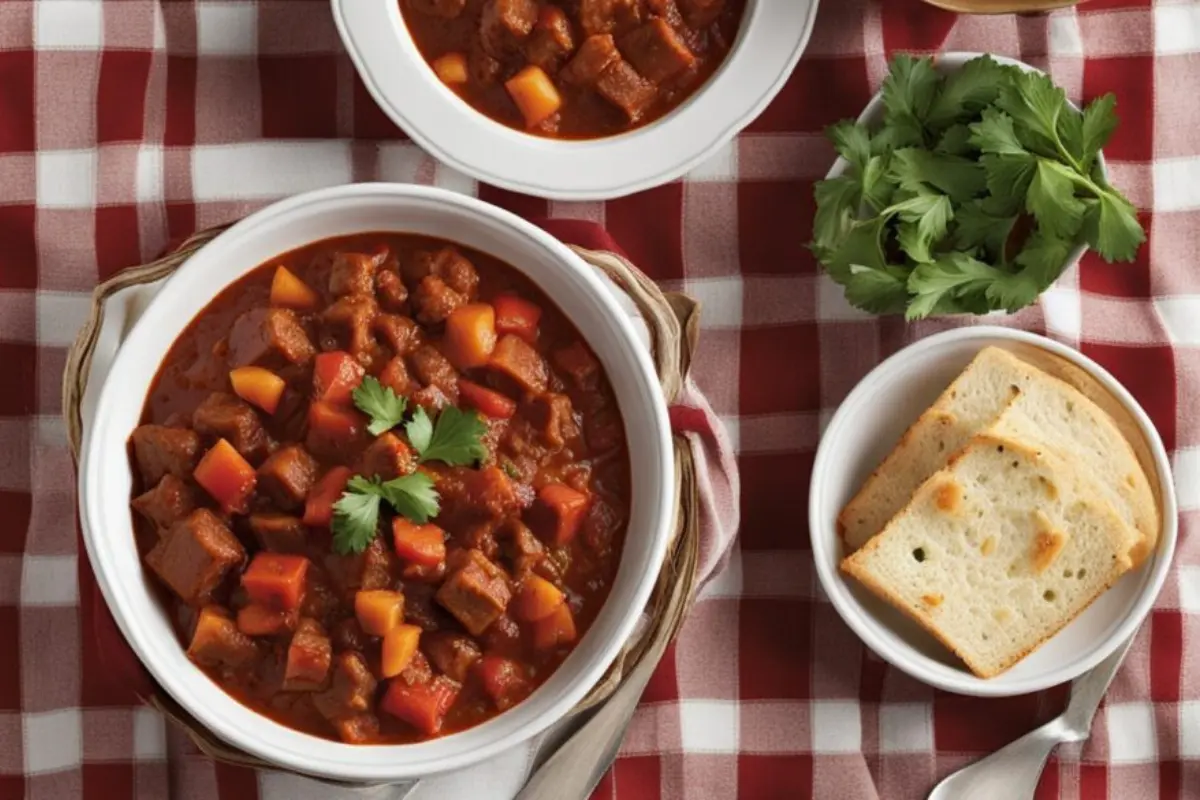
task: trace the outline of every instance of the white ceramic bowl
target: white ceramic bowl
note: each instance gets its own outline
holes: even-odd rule
[[[623,135],[585,141],[565,141],[533,136],[495,122],[480,114],[440,82],[422,57],[404,23],[397,0],[331,0],[338,30],[368,90],[388,116],[423,148],[443,162],[479,180],[514,191],[562,200],[610,199],[660,185],[681,176],[727,142],[762,112],[786,82],[807,44],[816,16],[817,0],[749,0],[735,47],[719,70],[699,91],[665,118]]]
[[[199,721],[230,743],[265,760],[308,774],[349,781],[393,781],[433,774],[479,762],[529,738],[564,716],[598,680],[629,636],[650,595],[664,557],[673,513],[674,471],[665,404],[647,349],[639,344],[631,322],[596,275],[573,252],[541,230],[508,213],[474,199],[436,189],[394,184],[362,184],[317,191],[282,201],[240,222],[196,254],[170,278],[128,335],[101,390],[93,425],[87,433],[78,480],[84,537],[101,589],[124,635],[157,681]],[[222,288],[276,255],[328,237],[371,231],[403,231],[445,238],[491,254],[523,271],[559,306],[592,346],[612,381],[630,441],[632,500],[629,528],[615,584],[598,618],[563,665],[525,702],[489,721],[460,733],[413,745],[353,746],[309,736],[278,724],[235,701],[190,662],[143,569],[135,546],[129,504],[132,483],[126,441],[139,420],[147,391],[166,352],[181,331]]]
[[[947,691],[978,696],[1010,696],[1036,691],[1074,679],[1097,664],[1134,633],[1150,609],[1167,576],[1177,537],[1177,509],[1169,462],[1163,443],[1148,416],[1124,387],[1095,362],[1075,350],[1039,335],[998,327],[965,327],[930,336],[896,353],[868,374],[845,399],[825,430],[816,457],[810,491],[809,524],[815,562],[822,587],[843,619],[874,652],[912,677]],[[1009,670],[991,679],[976,678],[944,647],[918,625],[838,570],[844,553],[835,518],[908,428],[982,348],[991,345],[1013,349],[1034,346],[1069,361],[1089,373],[1127,410],[1144,437],[1157,472],[1147,476],[1161,488],[1162,533],[1156,551],[1141,567],[1127,574],[1064,629]]]

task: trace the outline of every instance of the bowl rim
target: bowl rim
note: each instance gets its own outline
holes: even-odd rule
[[[382,111],[425,151],[459,172],[504,189],[556,200],[589,201],[613,199],[671,182],[697,166],[728,144],[766,108],[784,86],[807,47],[815,25],[819,0],[750,0],[735,45],[718,70],[682,104],[660,119],[621,135],[585,140],[560,140],[527,134],[496,122],[479,113],[437,80],[406,30],[397,0],[331,0],[335,22],[342,40],[366,88]]]
[[[506,211],[479,200],[434,187],[377,183],[332,187],[297,195],[267,206],[221,233],[170,276],[127,334],[101,389],[78,469],[79,516],[87,553],[106,601],[124,637],[155,680],[200,723],[227,742],[266,761],[309,775],[352,781],[393,781],[417,778],[479,763],[526,741],[564,717],[606,671],[638,623],[655,585],[666,553],[675,508],[671,498],[674,470],[666,406],[648,349],[640,341],[631,321],[599,277],[571,250],[544,231]],[[114,409],[130,394],[119,378],[140,355],[130,345],[155,334],[152,326],[195,283],[203,279],[205,266],[272,234],[271,224],[293,225],[307,213],[324,215],[374,199],[434,206],[438,215],[476,225],[483,219],[517,248],[540,251],[572,287],[555,292],[538,284],[556,304],[575,293],[611,326],[603,335],[614,339],[609,349],[626,359],[628,387],[624,392],[614,383],[625,413],[634,399],[655,435],[640,443],[647,453],[643,472],[665,488],[660,494],[634,489],[634,502],[645,504],[645,554],[634,564],[623,549],[614,596],[624,571],[630,570],[623,606],[602,605],[598,622],[608,609],[612,637],[588,646],[589,630],[571,654],[586,652],[567,673],[570,657],[527,701],[474,727],[418,744],[349,745],[299,732],[244,706],[197,668],[172,673],[162,652],[185,649],[176,636],[167,644],[149,628],[152,614],[170,614],[166,608],[149,609],[122,580],[125,576],[116,554],[127,549],[106,545],[107,535],[133,537],[127,526],[112,526],[103,489],[106,471],[118,456],[105,440],[128,433],[112,430]],[[243,264],[220,286],[205,285],[205,302],[265,261]],[[195,315],[172,327],[172,343]],[[140,410],[147,387],[137,390]],[[581,331],[587,339],[601,334]],[[119,457],[129,462],[122,446]]]
[[[886,661],[921,682],[957,694],[985,697],[1008,697],[1042,690],[1074,679],[1095,667],[1135,634],[1150,611],[1170,572],[1178,535],[1178,509],[1170,461],[1166,448],[1151,419],[1132,394],[1103,367],[1076,349],[1039,334],[999,326],[979,325],[960,327],[933,334],[898,350],[867,373],[844,399],[824,430],[814,462],[809,497],[809,530],[819,582],[840,616],[866,646]],[[854,400],[871,393],[874,385],[887,374],[900,368],[913,357],[955,342],[978,340],[981,348],[996,338],[1019,342],[1046,350],[1077,365],[1101,383],[1133,415],[1151,450],[1161,491],[1162,526],[1154,560],[1135,571],[1147,569],[1152,571],[1127,615],[1090,654],[1068,666],[1018,680],[999,681],[975,677],[964,669],[961,676],[943,676],[926,669],[924,656],[910,654],[908,645],[896,648],[877,636],[873,625],[863,620],[867,613],[849,591],[850,582],[838,568],[843,555],[840,551],[831,564],[830,547],[842,548],[841,540],[829,519],[822,519],[819,489],[835,463],[840,429],[849,423]]]

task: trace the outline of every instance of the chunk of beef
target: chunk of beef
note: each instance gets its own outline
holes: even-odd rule
[[[234,395],[222,392],[213,392],[193,412],[192,421],[194,429],[202,435],[216,439],[225,438],[239,453],[252,462],[259,460],[267,454],[268,442],[266,431],[253,407]]]
[[[348,617],[340,620],[333,626],[332,637],[333,644],[338,652],[349,650],[362,651],[367,647],[370,637],[365,633],[356,617]]]
[[[330,554],[325,557],[325,566],[334,584],[344,597],[351,598],[355,592],[361,589],[369,590],[390,588],[391,580],[391,567],[395,557],[389,548],[385,546],[382,538],[376,537],[362,553],[347,555]]]
[[[500,60],[486,52],[481,42],[476,38],[468,54],[468,65],[471,81],[481,86],[489,86],[496,83],[499,79],[503,70],[503,66]],[[414,287],[419,281],[411,283]]]
[[[401,312],[405,310],[409,294],[406,286],[397,271],[388,269],[382,269],[376,275],[376,289],[377,299],[381,307],[390,312]]]
[[[624,32],[640,23],[643,15],[642,0],[579,0],[579,18],[581,27],[586,35],[592,35]]]
[[[480,550],[489,560],[494,560],[498,555],[499,547],[495,538],[496,520],[490,518],[473,522],[456,532],[456,541],[464,547]]]
[[[379,733],[380,725],[378,718],[374,713],[367,712],[341,718],[333,722],[334,727],[343,742],[351,744],[366,744],[375,740]]]
[[[410,686],[427,683],[434,677],[429,661],[419,649],[414,654],[411,660],[404,670],[395,678]]]
[[[370,445],[362,456],[359,473],[368,476],[378,476],[386,481],[409,474],[416,469],[417,459],[411,448],[401,439],[393,433],[385,432]]]
[[[415,387],[409,374],[405,359],[401,356],[397,356],[388,361],[378,378],[383,386],[390,388],[399,396],[406,396],[412,393]]]
[[[484,48],[489,54],[502,59],[516,52],[525,38],[529,35],[537,19],[539,8],[536,0],[485,0],[482,11],[480,25],[480,37]]]
[[[505,374],[517,382],[523,390],[530,392],[543,392],[547,389],[549,381],[549,370],[544,358],[537,350],[515,334],[506,334],[499,339],[491,355],[490,364],[492,368]]]
[[[233,367],[276,361],[282,361],[294,364],[305,364],[314,356],[316,351],[297,315],[291,309],[273,308],[256,308],[246,311],[233,322],[228,339],[228,363]]]
[[[544,546],[528,527],[518,520],[509,523],[510,536],[503,548],[513,567],[514,578],[519,581],[523,579],[533,572],[535,567],[546,558],[546,551]]]
[[[428,632],[438,630],[444,627],[447,623],[451,623],[446,614],[434,603],[435,587],[431,584],[423,582],[410,582],[406,579],[402,589],[405,595],[405,619],[406,623],[414,624]]]
[[[255,538],[264,550],[281,553],[303,553],[307,543],[307,529],[301,518],[279,513],[256,513],[249,516],[249,526]]]
[[[465,681],[471,668],[483,655],[479,647],[471,638],[460,634],[448,632],[439,632],[423,637],[423,646],[434,666],[442,673],[460,683]]]
[[[375,292],[375,274],[386,255],[386,250],[371,254],[339,252],[334,256],[330,271],[329,292],[336,297],[356,294],[371,295]]]
[[[413,296],[413,302],[419,320],[427,324],[435,324],[443,322],[455,310],[467,302],[467,297],[451,288],[442,278],[430,274],[418,284]]]
[[[545,393],[532,398],[522,406],[522,413],[538,431],[545,444],[554,449],[560,449],[566,446],[577,448],[581,434],[580,427],[576,419],[570,398],[565,394]]]
[[[435,413],[452,404],[451,400],[436,386],[430,386],[419,389],[411,394],[411,398],[414,403],[427,411],[431,413]]]
[[[231,570],[241,565],[245,558],[245,551],[238,539],[213,512],[207,509],[198,509],[172,527],[146,556],[146,564],[186,603],[195,607],[208,604],[213,593]]]
[[[495,620],[483,635],[485,646],[490,650],[509,650],[519,644],[521,637],[521,630],[517,623],[505,613]]]
[[[282,687],[284,691],[315,691],[323,688],[327,681],[332,659],[332,645],[322,626],[315,620],[306,617],[301,619],[293,636],[287,652],[285,672]]]
[[[378,305],[373,296],[359,294],[342,297],[327,308],[322,315],[323,322],[337,332],[339,343],[345,342],[345,349],[361,361],[363,357],[370,352],[375,343],[372,333],[374,322],[379,313]]]
[[[306,578],[306,585],[300,609],[302,615],[313,618],[327,625],[332,622],[333,615],[341,611],[341,601],[323,570],[309,568]]]
[[[695,56],[677,32],[664,19],[656,17],[623,36],[620,42],[620,50],[637,72],[653,83],[660,84],[693,67],[696,62]]]
[[[416,376],[424,385],[436,387],[446,396],[451,404],[456,404],[458,397],[458,372],[444,355],[431,345],[424,344],[414,350],[410,358]]]
[[[316,479],[319,466],[316,460],[300,445],[289,445],[273,452],[258,470],[258,487],[268,494],[278,507],[285,509],[293,509],[302,506]]]
[[[612,505],[602,499],[598,498],[591,503],[583,522],[581,531],[583,542],[594,554],[603,555],[611,551],[614,539],[622,523],[622,517]]]
[[[411,0],[411,7],[420,13],[450,19],[458,17],[465,8],[466,0]]]
[[[157,526],[161,535],[177,522],[190,514],[196,507],[195,494],[189,485],[174,475],[167,472],[155,487],[134,499],[131,504],[133,508]]]
[[[586,441],[590,452],[594,455],[602,454],[612,450],[619,446],[623,440],[624,436],[619,416],[613,410],[605,408],[596,411],[586,418],[584,424]]]
[[[392,314],[379,314],[374,321],[374,330],[379,336],[392,350],[395,355],[406,355],[422,342],[423,336],[421,329],[413,320],[408,317]]]
[[[496,520],[504,519],[519,513],[530,502],[507,475],[498,467],[492,465],[479,470],[467,467],[452,467],[438,473],[435,478],[435,483],[441,499],[442,514],[451,519],[467,519],[490,518]]]
[[[314,697],[314,705],[321,714],[331,722],[352,717],[369,711],[372,706],[373,695],[377,683],[370,671],[364,658],[359,652],[345,651],[337,655],[333,660],[331,686]]]
[[[707,27],[717,20],[725,6],[725,0],[678,0],[678,5],[684,20],[688,26],[694,29],[701,29]]]
[[[512,595],[507,576],[502,569],[489,560],[477,550],[468,550],[466,554],[465,563],[449,575],[436,594],[437,600],[444,607],[473,635],[480,635],[505,611]]]
[[[587,391],[594,391],[599,377],[599,364],[583,342],[576,341],[569,345],[558,349],[553,352],[551,357],[557,369],[568,376],[577,388]]]
[[[403,275],[409,286],[415,288],[428,276],[440,277],[451,289],[465,296],[469,300],[474,298],[478,287],[478,275],[473,265],[456,247],[448,246],[436,251],[419,251],[403,264]]]
[[[621,57],[611,33],[588,36],[562,71],[561,77],[566,83],[582,87],[594,87],[606,69]]]
[[[525,43],[524,50],[527,61],[538,66],[551,75],[555,73],[575,49],[575,42],[570,20],[562,9],[554,5],[544,5],[541,10],[538,19],[531,34]]]
[[[657,87],[652,83],[641,76],[629,63],[622,59],[611,64],[600,77],[596,85],[597,92],[608,101],[622,110],[631,122],[637,122],[654,102],[657,97]]]
[[[253,641],[239,630],[227,610],[219,606],[207,605],[201,609],[187,654],[194,663],[211,668],[222,667],[237,668],[245,666],[257,657],[258,651]]]
[[[201,454],[201,444],[199,435],[190,429],[149,424],[136,427],[131,436],[135,457],[144,485],[155,486],[167,473],[179,478],[190,478]]]

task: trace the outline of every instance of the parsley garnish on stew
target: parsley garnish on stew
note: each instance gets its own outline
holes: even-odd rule
[[[439,497],[432,478],[424,472],[416,472],[383,482],[378,476],[353,476],[335,506],[332,524],[334,550],[342,554],[362,553],[377,535],[381,500],[386,501],[396,513],[422,525],[440,512]],[[454,407],[444,408],[433,421],[423,408],[418,407],[404,427],[406,435],[422,461],[441,461],[452,466],[471,465],[487,457],[487,449],[481,440],[488,428],[476,413],[462,411]],[[354,405],[372,418],[367,431],[377,436],[401,424],[408,402],[373,377],[367,376],[353,394]]]
[[[375,437],[400,424],[407,409],[407,398],[398,395],[389,387],[383,386],[375,377],[367,376],[353,392],[352,397],[356,406],[372,419],[367,430]]]
[[[396,512],[420,524],[425,523],[439,512],[439,498],[432,479],[421,471],[384,482],[376,478],[352,477],[340,499],[335,503],[332,524],[334,549],[341,554],[362,553],[377,535],[381,500],[385,500]]]

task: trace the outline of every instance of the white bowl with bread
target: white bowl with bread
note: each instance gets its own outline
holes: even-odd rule
[[[1177,536],[1176,502],[1167,453],[1150,419],[1129,392],[1099,365],[1072,348],[1041,336],[1000,327],[966,327],[931,336],[898,352],[867,375],[843,402],[826,429],[816,456],[810,494],[810,531],[819,580],[840,615],[875,653],[915,678],[947,691],[980,696],[1009,696],[1036,691],[1074,679],[1097,664],[1136,631],[1166,579]]]

